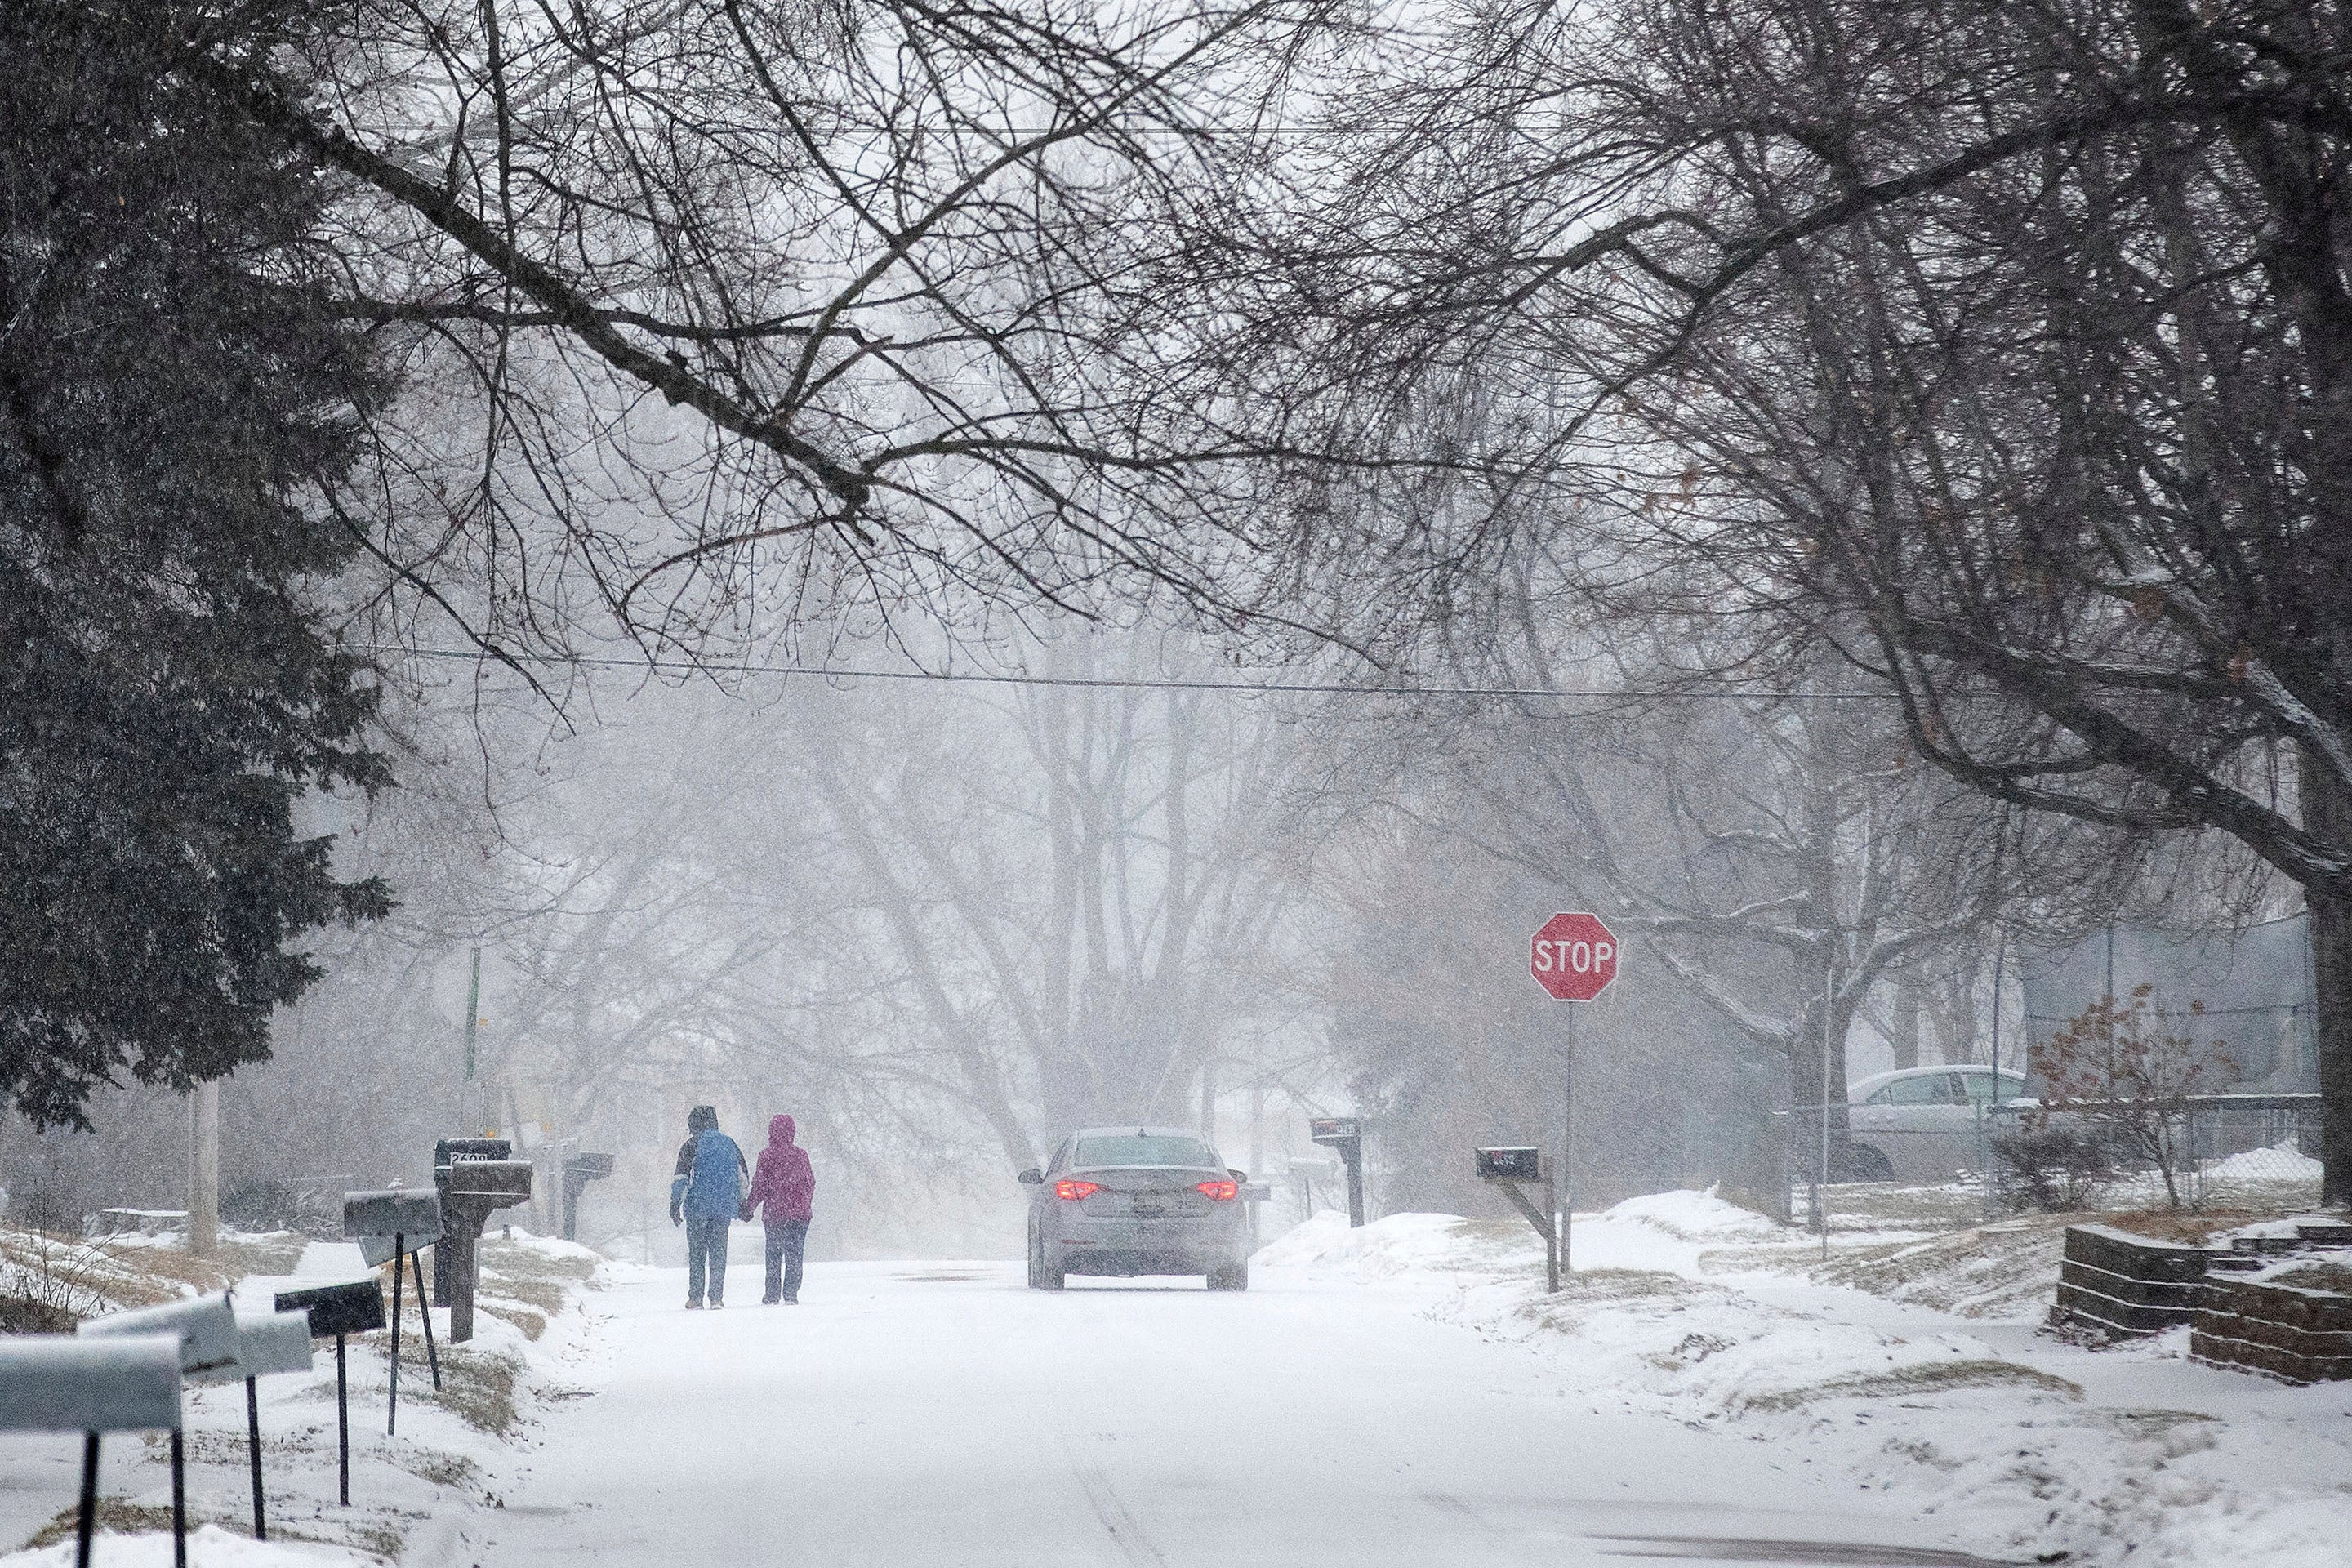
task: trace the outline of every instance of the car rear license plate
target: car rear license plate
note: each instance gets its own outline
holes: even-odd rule
[[[1138,1196],[1132,1200],[1131,1214],[1137,1218],[1159,1218],[1167,1217],[1171,1211],[1163,1202],[1158,1199]]]

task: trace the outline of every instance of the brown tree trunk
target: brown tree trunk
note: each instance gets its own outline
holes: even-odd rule
[[[2322,1118],[2323,1201],[2326,1205],[2352,1205],[2352,897],[2305,889],[2315,974],[2314,1021]],[[2352,804],[2340,780],[2315,758],[2305,757],[2298,782],[2304,827],[2331,843],[2343,844],[2352,825]]]

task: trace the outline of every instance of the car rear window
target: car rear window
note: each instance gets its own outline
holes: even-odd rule
[[[1214,1156],[1203,1142],[1186,1137],[1136,1134],[1080,1138],[1071,1164],[1075,1168],[1097,1168],[1108,1166],[1178,1166],[1219,1169]]]

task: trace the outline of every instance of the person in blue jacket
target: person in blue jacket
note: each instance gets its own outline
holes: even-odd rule
[[[688,1247],[688,1310],[701,1310],[705,1302],[707,1274],[709,1307],[722,1309],[730,1225],[736,1217],[750,1168],[735,1141],[719,1131],[715,1107],[705,1105],[692,1108],[688,1118],[688,1134],[677,1156],[669,1209],[671,1223],[686,1226]]]

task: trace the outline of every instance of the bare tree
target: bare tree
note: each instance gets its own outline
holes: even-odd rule
[[[435,639],[450,616],[491,658],[620,632],[650,654],[692,655],[715,637],[755,637],[860,607],[887,613],[948,588],[1061,606],[1156,584],[1203,608],[1279,616],[1280,515],[1259,503],[1290,447],[1178,384],[1191,345],[1214,328],[1209,209],[1250,176],[1282,52],[1318,13],[1318,0],[1213,0],[1160,8],[911,0],[365,1],[299,73],[199,36],[188,63],[232,104],[337,173],[342,195],[317,243],[348,285],[339,311],[386,338],[408,393],[380,422],[373,487],[330,489],[384,569],[385,633]]]
[[[923,1022],[954,1061],[954,1073],[1016,1166],[1039,1152],[1032,1131],[1128,1117],[1189,1122],[1215,1093],[1217,1062],[1254,1038],[1253,1018],[1268,1005],[1289,894],[1274,813],[1287,750],[1276,715],[1215,708],[1200,692],[1059,689],[1024,692],[1000,710],[963,701],[961,717],[940,727],[942,744],[863,743],[845,724],[816,736],[803,763],[844,856],[842,902],[863,909]],[[1074,678],[1158,662],[1168,645],[1144,638],[1069,647],[1045,656]]]
[[[2352,695],[2346,687],[2346,449],[2352,309],[2342,177],[2352,145],[2341,18],[2277,0],[2093,0],[2023,7],[1666,4],[1605,14],[1499,0],[1442,22],[1441,70],[1377,79],[1330,117],[1325,202],[1287,237],[1297,266],[1248,353],[1292,342],[1362,389],[1334,402],[1339,423],[1375,396],[1401,405],[1480,385],[1486,459],[1533,484],[1570,490],[1618,548],[1592,563],[1593,592],[1706,618],[1757,612],[1730,672],[1791,669],[1826,636],[1853,672],[1893,686],[1915,751],[1973,787],[2021,806],[2137,830],[2217,828],[2302,887],[2315,917],[2330,1198],[2352,1194]]]

